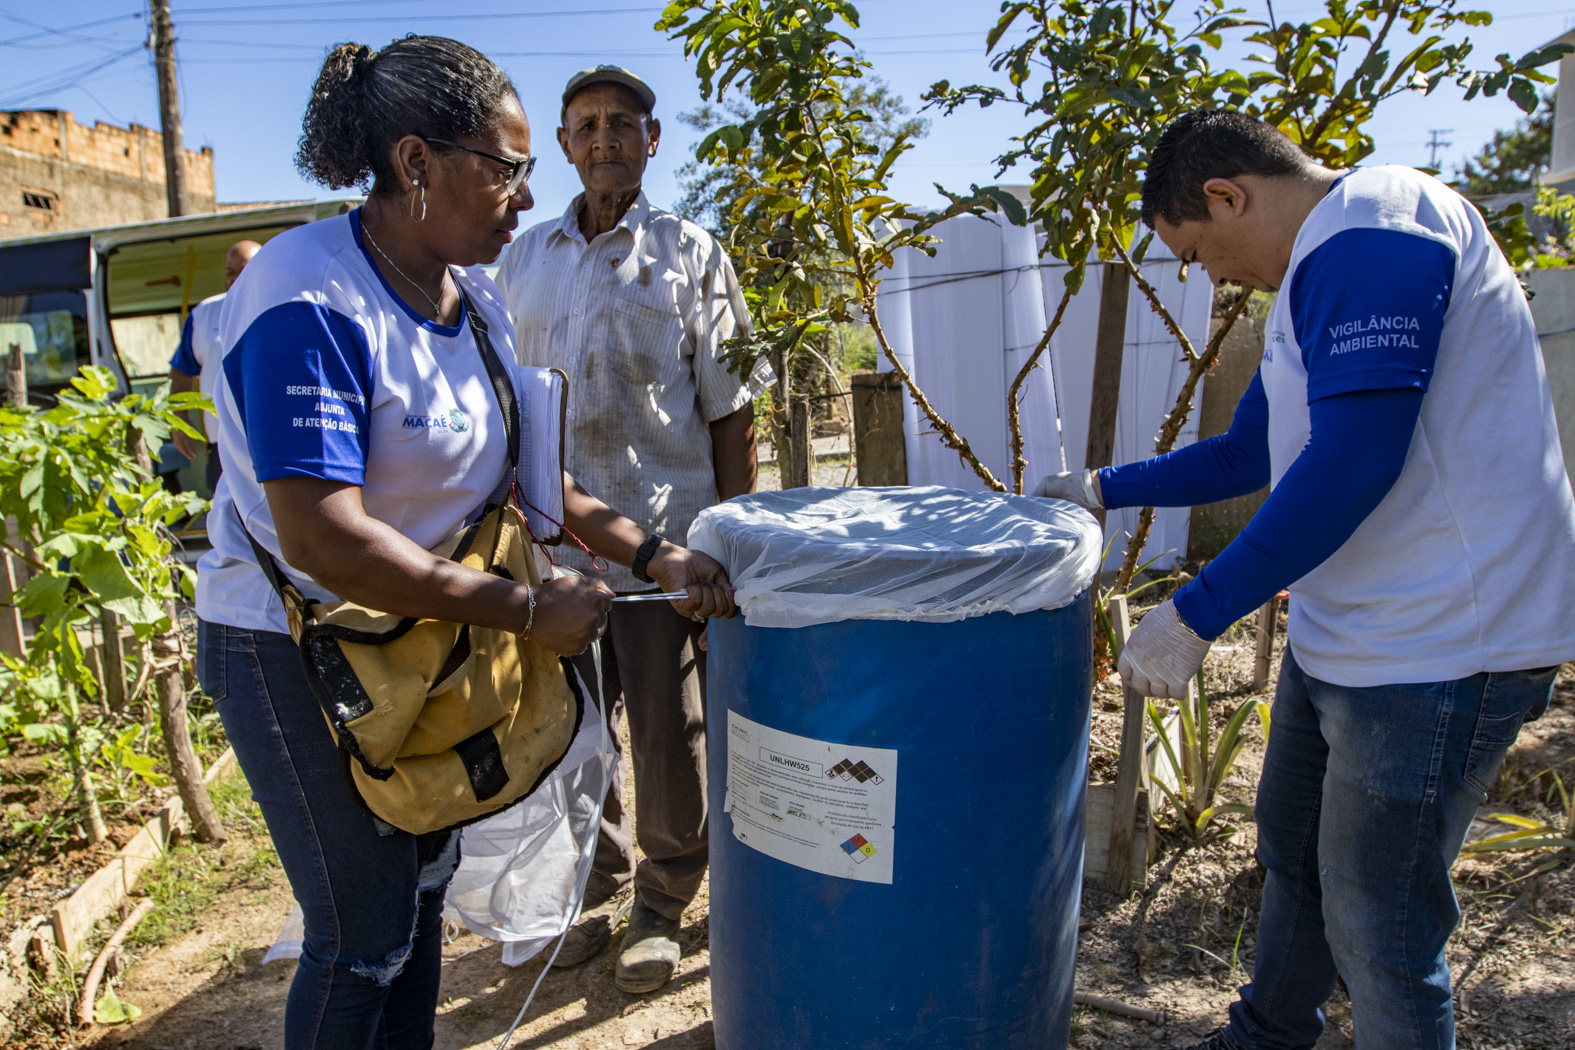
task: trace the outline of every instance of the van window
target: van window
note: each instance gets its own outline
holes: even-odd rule
[[[4,360],[12,346],[21,345],[29,390],[57,389],[65,385],[78,370],[91,361],[85,295],[80,291],[53,291],[0,297],[0,361]]]
[[[148,379],[162,380],[168,374],[170,362],[179,343],[181,332],[181,321],[178,313],[165,313],[112,319],[111,326],[114,341],[135,390],[141,387],[137,380]]]
[[[181,338],[182,312],[191,310],[206,298],[225,291],[225,256],[230,246],[243,238],[264,243],[295,223],[213,233],[197,233],[125,243],[110,250],[99,280],[106,283],[111,334],[134,393],[149,393],[164,381]]]

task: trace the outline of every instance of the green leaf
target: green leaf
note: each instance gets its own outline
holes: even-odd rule
[[[1250,805],[1239,803],[1221,803],[1204,810],[1198,817],[1194,825],[1196,829],[1202,829],[1216,816],[1223,813],[1234,813],[1246,816],[1252,820],[1255,816],[1254,809]]]
[[[989,186],[978,190],[979,194],[989,199],[1003,212],[1010,223],[1016,226],[1025,226],[1029,223],[1027,210],[1020,199],[1013,193],[998,186]]]
[[[102,546],[93,546],[81,551],[74,559],[72,566],[90,592],[101,601],[108,601],[141,596],[144,592],[133,578],[117,553]]]
[[[1535,88],[1529,80],[1517,78],[1509,87],[1507,93],[1523,112],[1530,113],[1535,109],[1538,103],[1538,96]]]
[[[94,1007],[94,1018],[97,1023],[108,1025],[133,1023],[141,1017],[143,1011],[138,1006],[120,1001],[111,986],[99,998]]]
[[[18,592],[17,605],[30,615],[49,617],[59,614],[67,605],[67,593],[72,580],[72,576],[50,572],[37,574]]]
[[[42,744],[60,744],[65,742],[69,734],[66,726],[56,723],[33,723],[22,727],[22,736],[32,742]]]
[[[1154,231],[1150,230],[1145,234],[1134,248],[1130,254],[1134,263],[1141,265],[1145,259],[1150,246],[1155,235]]]

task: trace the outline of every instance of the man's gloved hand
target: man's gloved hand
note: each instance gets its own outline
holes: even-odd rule
[[[1048,475],[1042,479],[1029,495],[1036,497],[1066,500],[1091,511],[1104,509],[1097,473],[1092,470],[1082,470]]]
[[[1189,681],[1197,674],[1212,643],[1201,639],[1178,614],[1172,601],[1167,602],[1147,614],[1134,630],[1118,662],[1118,670],[1125,684],[1143,695],[1178,700],[1185,698]]]

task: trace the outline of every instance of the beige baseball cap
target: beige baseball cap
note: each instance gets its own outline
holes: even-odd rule
[[[608,64],[604,64],[582,70],[569,79],[562,96],[562,104],[565,109],[574,95],[584,88],[596,83],[607,82],[619,84],[632,90],[649,112],[654,112],[656,98],[653,90],[639,77],[625,68]]]

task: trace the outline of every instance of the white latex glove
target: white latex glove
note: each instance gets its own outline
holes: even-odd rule
[[[1197,674],[1212,643],[1201,639],[1179,615],[1171,601],[1146,614],[1134,630],[1118,662],[1118,671],[1126,685],[1143,695],[1178,700],[1185,698],[1190,680]]]
[[[1029,495],[1041,498],[1054,498],[1068,501],[1091,511],[1103,509],[1102,497],[1096,472],[1091,469],[1046,475]]]

